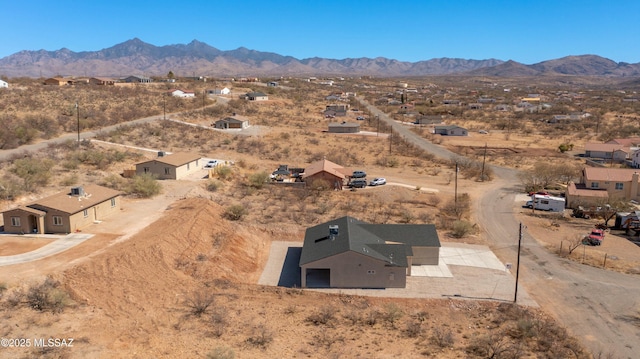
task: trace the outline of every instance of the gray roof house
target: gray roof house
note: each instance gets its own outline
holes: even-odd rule
[[[301,276],[301,287],[360,288],[404,288],[406,284],[406,276],[411,274],[411,265],[438,265],[440,243],[434,224],[371,224],[346,216],[307,229],[300,258]]]
[[[260,92],[249,92],[244,95],[245,99],[249,100],[250,101],[264,101],[268,100],[268,95],[264,93]]]
[[[451,136],[468,136],[468,130],[459,126],[455,125],[445,125],[441,126],[435,126],[434,129],[434,134],[437,134]]]

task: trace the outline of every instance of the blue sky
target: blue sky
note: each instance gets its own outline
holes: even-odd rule
[[[3,24],[0,58],[25,50],[57,50],[64,47],[76,52],[100,50],[136,37],[153,45],[185,44],[195,39],[222,50],[231,50],[241,47],[300,58],[319,57],[337,59],[380,56],[410,62],[446,57],[452,58],[513,60],[527,64],[573,55],[595,54],[620,62],[640,63],[640,0],[595,1],[553,0],[526,1],[508,0],[467,1],[461,0],[386,1],[370,0],[265,0],[261,1],[197,0],[187,1],[107,0],[34,0],[28,1],[0,0],[0,12]]]

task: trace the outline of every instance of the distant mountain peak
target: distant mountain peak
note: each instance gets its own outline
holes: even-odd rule
[[[363,57],[358,58],[330,59],[318,57],[299,59],[274,53],[252,50],[242,46],[230,51],[222,51],[196,39],[186,44],[156,46],[135,38],[98,51],[74,52],[66,48],[55,51],[22,51],[0,59],[0,75],[12,77],[27,76],[53,76],[59,74],[119,77],[133,73],[141,73],[162,76],[171,70],[175,73],[197,73],[208,76],[226,76],[238,74],[260,76],[305,75],[309,76],[328,75],[371,75],[384,77],[459,74],[487,76],[534,76],[547,74],[617,76],[640,76],[640,64],[618,63],[596,55],[574,55],[530,65],[525,65],[512,60],[504,61],[496,59],[477,60],[454,58],[440,58],[414,62],[408,62],[382,57],[371,58]]]

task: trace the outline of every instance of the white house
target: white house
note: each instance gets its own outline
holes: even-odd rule
[[[7,88],[9,87],[7,82],[2,80],[0,80],[0,88]]]
[[[194,92],[186,91],[178,89],[174,89],[167,92],[171,95],[171,96],[185,98],[190,98],[195,97],[195,93]]]
[[[222,89],[211,89],[207,91],[209,93],[207,94],[220,95],[227,95],[231,93],[231,90],[228,88],[226,87]]]
[[[640,168],[640,149],[636,148],[633,148],[632,151],[634,151],[631,156],[632,164],[633,168]]]

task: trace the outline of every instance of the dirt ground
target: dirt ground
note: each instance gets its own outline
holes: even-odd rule
[[[437,213],[455,195],[455,172],[449,166],[404,154],[401,148],[388,155],[387,136],[333,136],[323,132],[327,122],[319,116],[323,100],[281,118],[257,115],[275,112],[275,105],[294,108],[292,99],[265,103],[253,114],[261,126],[280,124],[270,131],[243,138],[217,133],[146,128],[119,138],[125,144],[198,152],[209,157],[236,161],[234,182],[222,180],[218,192],[204,190],[204,180],[163,181],[164,193],[150,200],[126,198],[121,215],[84,230],[97,235],[66,252],[32,263],[0,268],[0,277],[8,289],[0,292],[0,299],[5,303],[51,275],[69,294],[68,307],[60,313],[40,312],[24,306],[3,305],[0,311],[0,334],[4,337],[54,337],[75,338],[74,348],[11,348],[0,350],[0,357],[100,358],[109,357],[136,358],[205,357],[208,353],[232,350],[238,358],[373,358],[422,357],[436,358],[489,357],[496,344],[527,357],[569,357],[586,357],[575,343],[543,310],[513,307],[502,303],[447,299],[439,300],[388,299],[326,294],[256,285],[265,263],[272,239],[301,242],[306,226],[349,213],[364,220],[431,222],[439,220]],[[380,176],[407,186],[386,186],[355,191],[292,194],[277,187],[255,190],[244,184],[251,173],[274,170],[279,163],[298,167],[328,154],[347,166],[361,166],[371,177]],[[554,157],[557,143],[493,132],[488,135],[441,139],[444,146],[480,159],[486,142],[490,148],[490,163],[518,168],[541,156]],[[554,250],[565,240],[586,232],[592,223],[531,216],[523,210],[519,217],[527,225],[529,235]],[[608,269],[630,272],[638,266],[638,247],[608,234],[601,248],[584,248],[596,266],[606,252]],[[458,193],[477,200],[492,184],[461,178],[457,182]],[[10,254],[30,251],[44,242],[17,244],[15,240],[0,238],[0,252]],[[225,207],[238,202],[249,208],[244,220],[235,223],[224,218]],[[484,244],[477,232],[456,240],[445,229],[438,233],[442,240]],[[128,164],[105,171],[90,170],[83,179],[96,181],[110,172],[118,172]],[[200,314],[193,309],[209,303]],[[303,125],[288,118],[303,119]]]

